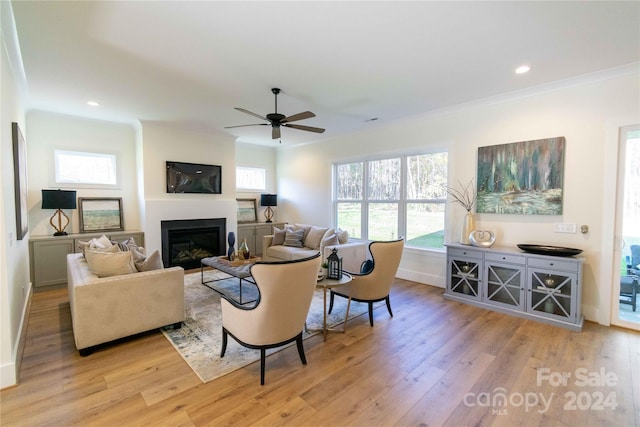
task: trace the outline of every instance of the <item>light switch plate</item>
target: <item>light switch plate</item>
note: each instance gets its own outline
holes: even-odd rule
[[[554,226],[554,232],[559,233],[574,233],[574,235],[577,231],[577,225],[574,223],[555,223]]]

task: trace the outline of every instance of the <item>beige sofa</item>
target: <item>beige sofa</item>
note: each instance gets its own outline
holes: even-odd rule
[[[349,240],[345,232],[341,237],[343,244],[338,240],[333,240],[332,236],[337,235],[335,229],[303,224],[288,225],[289,229],[298,230],[303,230],[302,247],[291,246],[284,242],[275,240],[279,237],[272,235],[263,236],[263,259],[269,261],[286,261],[300,259],[312,256],[320,251],[322,258],[323,263],[335,247],[343,261],[343,269],[352,272],[359,272],[362,264],[367,258],[367,242]]]
[[[90,354],[94,346],[124,337],[172,324],[179,327],[184,318],[184,270],[180,267],[175,267],[100,278],[92,273],[82,253],[67,254],[67,278],[73,329],[76,347],[83,356]]]

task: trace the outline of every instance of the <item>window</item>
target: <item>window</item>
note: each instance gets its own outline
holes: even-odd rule
[[[410,155],[334,165],[336,226],[348,231],[351,237],[373,240],[390,240],[401,236],[405,236],[407,246],[426,248],[442,248],[444,241],[444,222],[445,214],[448,153],[429,153],[431,154]]]
[[[55,173],[55,183],[64,186],[70,186],[85,185],[95,187],[115,187],[118,185],[117,178],[117,169],[116,154],[110,154],[56,150],[54,151]]]
[[[236,167],[236,189],[241,190],[251,190],[266,191],[266,171],[264,168]]]

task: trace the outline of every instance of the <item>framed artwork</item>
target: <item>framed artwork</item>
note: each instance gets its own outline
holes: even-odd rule
[[[16,224],[16,236],[17,240],[22,240],[28,231],[27,184],[26,153],[26,144],[17,122],[12,122],[13,163],[14,169],[14,182],[15,202]]]
[[[256,199],[237,199],[237,221],[239,224],[246,223],[253,223],[257,222],[257,216]]]
[[[563,207],[563,189],[565,137],[550,138],[483,147],[478,147],[477,192],[476,212],[481,213],[540,215],[561,215]]]
[[[123,223],[122,198],[78,198],[80,221],[80,232],[110,231],[124,231]]]

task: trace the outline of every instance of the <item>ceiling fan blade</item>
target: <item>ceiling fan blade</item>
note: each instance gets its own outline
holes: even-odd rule
[[[281,136],[280,126],[273,126],[272,129],[272,139],[279,139]]]
[[[233,107],[237,110],[242,112],[253,116],[259,118],[263,120],[267,120],[267,118],[259,115],[259,114],[254,113],[245,109],[237,107]]]
[[[253,126],[263,126],[270,125],[267,123],[261,123],[257,124],[253,124],[239,125],[223,127],[226,129],[242,127]]]
[[[315,114],[309,111],[305,111],[297,114],[292,115],[281,120],[281,123],[286,123],[310,118],[317,116]]]
[[[323,133],[326,129],[314,127],[301,125],[289,124],[284,124],[281,126],[283,126],[300,130],[318,133]]]

